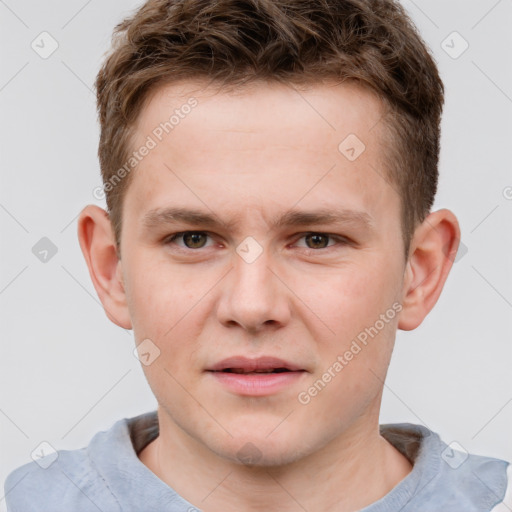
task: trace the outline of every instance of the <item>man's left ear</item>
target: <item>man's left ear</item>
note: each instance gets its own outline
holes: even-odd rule
[[[438,300],[456,256],[460,241],[460,228],[456,217],[450,210],[442,209],[428,215],[421,225],[417,227],[411,241],[409,257],[406,267],[402,292],[402,308],[398,322],[398,328],[404,330],[412,330],[419,326]]]

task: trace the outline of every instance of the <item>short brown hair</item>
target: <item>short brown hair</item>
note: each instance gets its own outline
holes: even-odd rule
[[[131,179],[129,174],[112,187],[112,180],[129,155],[134,126],[147,98],[158,86],[184,80],[205,79],[232,87],[259,80],[311,85],[327,80],[353,80],[377,94],[382,100],[387,112],[383,119],[382,137],[386,140],[386,178],[400,195],[402,208],[402,228],[406,257],[414,229],[430,212],[437,189],[440,127],[444,90],[436,65],[428,49],[401,5],[393,0],[148,0],[139,10],[116,26],[112,41],[112,48],[96,78],[97,101],[101,131],[98,152],[109,214],[119,249],[123,196]]]

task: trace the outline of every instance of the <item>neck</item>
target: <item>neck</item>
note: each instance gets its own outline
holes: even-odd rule
[[[185,499],[205,512],[232,512],[242,510],[250,512],[273,509],[288,512],[303,510],[347,512],[363,508],[380,499],[408,475],[412,468],[409,461],[379,434],[378,415],[369,426],[367,417],[364,422],[365,427],[355,424],[315,453],[285,466],[261,467],[238,464],[217,455],[190,437],[173,422],[159,409],[160,435],[139,454],[140,460],[163,481]]]

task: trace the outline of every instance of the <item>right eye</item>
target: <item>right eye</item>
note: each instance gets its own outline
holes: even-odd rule
[[[206,246],[206,240],[209,235],[208,233],[201,231],[186,231],[184,232],[174,233],[165,239],[164,243],[165,245],[174,244],[181,248],[194,250],[195,249],[200,249]],[[183,242],[183,245],[180,244],[176,244],[177,239]]]

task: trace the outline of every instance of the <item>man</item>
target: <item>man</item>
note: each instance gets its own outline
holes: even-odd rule
[[[430,212],[436,191],[443,86],[431,56],[398,2],[387,1],[166,1],[150,1],[117,27],[113,48],[96,79],[101,130],[99,154],[109,213],[95,206],[87,206],[79,217],[79,240],[96,290],[111,321],[133,332],[144,372],[159,404],[158,412],[120,420],[109,431],[96,434],[87,449],[59,452],[59,459],[45,470],[35,464],[19,467],[6,481],[9,510],[292,511],[500,511],[512,506],[505,461],[450,451],[435,433],[418,424],[378,425],[383,387],[397,329],[414,330],[436,304],[457,251],[460,232],[456,217],[448,209]]]

